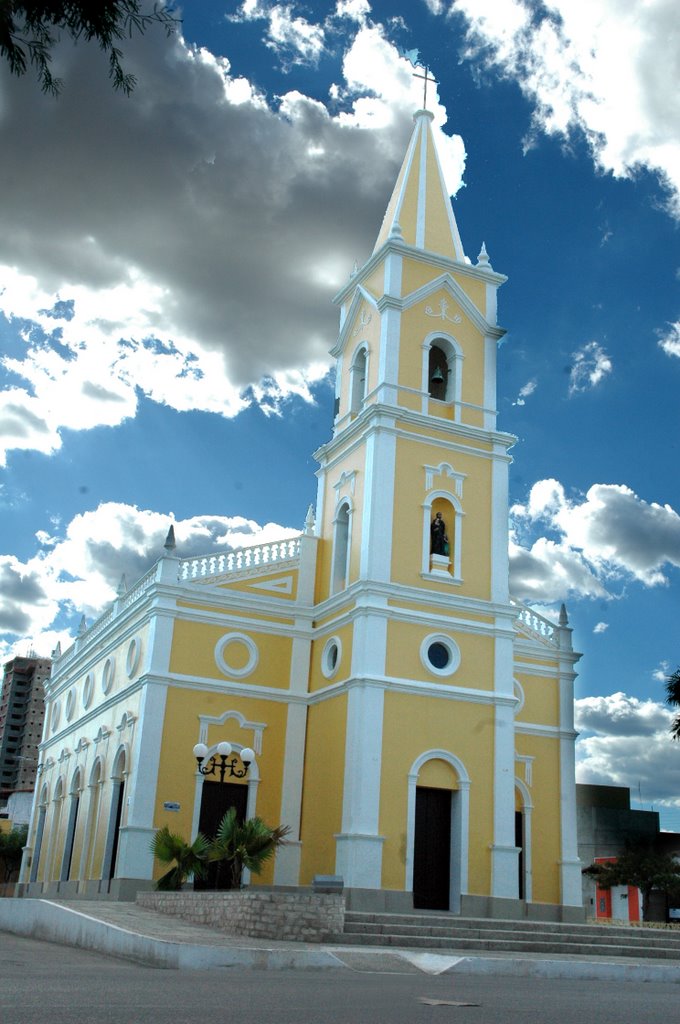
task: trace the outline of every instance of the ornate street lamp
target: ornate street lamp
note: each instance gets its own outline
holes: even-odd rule
[[[240,758],[243,768],[236,768],[239,758],[235,756],[229,760],[232,750],[231,744],[224,741],[217,745],[216,754],[211,757],[207,765],[203,766],[203,762],[208,755],[208,747],[203,743],[196,744],[193,748],[193,753],[197,761],[198,771],[205,776],[213,775],[219,773],[219,782],[224,782],[225,776],[239,778],[244,778],[248,771],[250,764],[255,759],[255,752],[250,748],[242,748]]]

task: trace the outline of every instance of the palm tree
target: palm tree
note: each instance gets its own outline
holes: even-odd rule
[[[285,843],[285,838],[291,829],[287,826],[269,827],[257,816],[241,822],[237,820],[236,808],[232,807],[227,812],[220,823],[209,853],[209,860],[229,863],[231,875],[231,887],[238,890],[241,886],[242,872],[245,867],[254,874],[260,874],[265,862],[271,858],[277,848]]]
[[[666,679],[666,703],[674,707],[680,707],[680,667]],[[680,740],[680,714],[673,721],[670,730],[672,737],[677,740]]]
[[[187,879],[193,876],[201,878],[205,875],[207,867],[207,857],[210,846],[209,842],[200,832],[192,844],[187,844],[181,836],[172,834],[166,826],[156,832],[150,847],[155,858],[165,865],[175,860],[176,864],[156,881],[156,890],[179,890]]]

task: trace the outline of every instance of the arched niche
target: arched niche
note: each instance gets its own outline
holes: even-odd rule
[[[451,582],[460,582],[462,578],[462,568],[461,564],[463,511],[460,499],[451,492],[443,490],[434,490],[427,495],[423,505],[422,568],[422,574]],[[439,512],[445,525],[448,541],[448,553],[444,555],[432,555],[432,523]]]

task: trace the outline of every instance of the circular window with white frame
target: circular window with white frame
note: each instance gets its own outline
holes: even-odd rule
[[[73,717],[74,712],[75,708],[75,693],[73,689],[69,691],[66,699],[65,714],[66,720],[70,722]]]
[[[111,689],[113,683],[115,672],[115,664],[112,658],[107,658],[104,664],[101,680],[101,689],[104,694],[108,694]]]
[[[86,676],[83,688],[82,703],[84,709],[86,709],[90,706],[92,699],[94,687],[94,674],[90,671]]]
[[[341,641],[336,635],[327,640],[322,653],[321,664],[322,672],[326,678],[331,678],[337,673],[342,656],[342,646]]]
[[[244,634],[233,632],[221,637],[216,644],[214,653],[216,665],[225,675],[238,678],[244,677],[250,674],[257,666],[259,654],[258,649],[252,638]]]
[[[428,671],[439,676],[450,676],[458,669],[461,659],[459,647],[452,638],[444,634],[430,634],[421,642],[420,653],[421,662]]]
[[[52,708],[51,716],[50,720],[52,732],[56,732],[59,725],[60,717],[60,703],[57,701],[55,701]]]
[[[126,659],[126,672],[129,678],[133,677],[137,669],[139,663],[141,651],[141,643],[139,638],[133,638],[129,643]]]

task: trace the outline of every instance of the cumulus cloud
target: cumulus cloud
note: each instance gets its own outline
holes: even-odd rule
[[[677,88],[680,58],[677,45],[677,5],[675,0],[648,0],[622,4],[617,0],[546,0],[540,5],[524,0],[458,0],[446,6],[447,13],[463,15],[468,29],[466,56],[513,77],[534,105],[534,130],[568,138],[574,130],[584,134],[598,167],[617,176],[633,176],[642,167],[656,173],[668,193],[670,210],[680,217],[680,138],[676,130],[680,119],[680,94]],[[444,8],[438,0],[425,0],[435,14]]]
[[[602,621],[595,624],[593,629],[593,633],[597,635],[604,633],[609,628],[609,624]]]
[[[140,81],[131,98],[122,100],[102,73],[96,48],[61,43],[55,54],[55,69],[66,84],[58,103],[0,67],[3,109],[0,131],[5,185],[0,196],[0,310],[22,333],[24,348],[0,363],[11,389],[4,395],[0,415],[4,448],[32,448],[49,454],[60,446],[60,430],[117,424],[136,413],[139,394],[179,410],[203,410],[232,418],[253,402],[273,413],[291,396],[312,402],[314,386],[326,376],[337,324],[329,299],[347,278],[355,260],[369,255],[412,127],[411,116],[419,101],[419,83],[380,25],[364,23],[361,0],[337,6],[351,33],[331,107],[295,91],[268,100],[249,81],[233,74],[228,60],[155,32],[126,42],[126,66]],[[298,50],[320,46],[322,30],[305,35],[289,6],[247,2],[240,17],[277,17],[282,44],[296,24]],[[443,136],[446,109],[435,103],[436,123],[450,191],[459,188],[466,155],[461,139]]]
[[[569,386],[569,393],[573,394],[591,389],[597,386],[613,370],[612,361],[603,348],[596,341],[591,341],[573,354],[573,363],[570,371]]]
[[[575,725],[581,734],[577,742],[577,781],[584,783],[625,786],[637,792],[638,784],[645,794],[646,800],[676,807],[680,806],[680,763],[669,730],[673,715],[664,705],[649,699],[644,700],[618,692],[607,696],[583,698],[575,702]]]
[[[568,498],[561,482],[552,479],[540,480],[531,488],[527,502],[511,507],[513,534],[510,552],[512,593],[525,600],[562,600],[569,594],[592,597],[611,595],[610,583],[633,578],[648,586],[667,584],[667,567],[680,566],[680,517],[671,506],[645,502],[626,485],[594,484],[583,497]],[[541,537],[532,542],[532,535],[537,530],[552,532],[556,539]]]
[[[662,660],[657,668],[652,673],[652,678],[657,681],[664,683],[670,673],[670,663],[666,660]]]
[[[658,332],[659,338],[658,344],[667,355],[680,358],[680,320],[673,323],[669,323],[666,329]]]
[[[50,536],[43,532],[36,536],[40,549],[24,564],[11,555],[0,556],[0,654],[7,656],[16,649],[17,637],[23,654],[27,643],[43,654],[48,653],[59,639],[64,647],[69,635],[60,619],[66,617],[76,627],[83,613],[90,622],[114,599],[122,574],[130,585],[147,571],[161,555],[171,518],[168,514],[108,501],[89,511],[76,515],[62,531]],[[298,534],[300,530],[271,523],[261,525],[247,518],[203,515],[174,522],[178,556],[188,557],[283,539]]]

